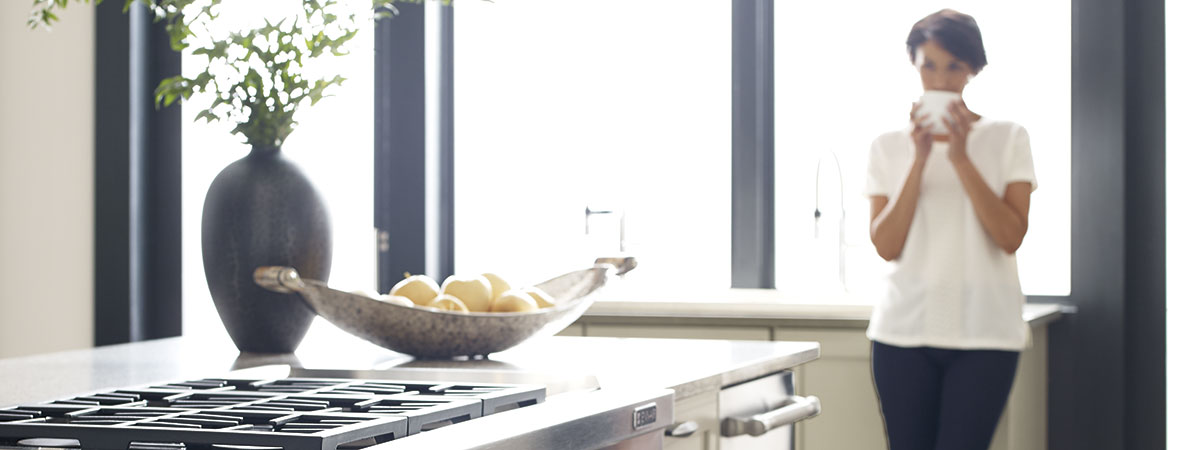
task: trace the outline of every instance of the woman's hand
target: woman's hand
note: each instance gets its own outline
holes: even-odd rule
[[[948,108],[951,118],[942,118],[943,122],[949,131],[949,148],[947,156],[951,162],[956,164],[966,162],[968,158],[966,150],[967,138],[972,127],[973,123],[973,114],[968,110],[963,101],[959,100],[950,104]]]
[[[913,103],[910,113],[910,118],[913,128],[910,135],[916,149],[916,154],[917,162],[923,162],[927,160],[931,151],[933,140],[932,127],[923,124],[929,119],[929,114],[918,117],[916,115],[920,105],[917,103]]]

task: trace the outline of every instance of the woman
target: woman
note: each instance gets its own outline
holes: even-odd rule
[[[1015,123],[982,117],[959,100],[949,105],[949,118],[942,121],[949,133],[934,134],[929,115],[916,116],[920,105],[914,105],[909,128],[884,134],[874,141],[869,158],[867,190],[871,209],[871,239],[879,255],[892,263],[887,292],[875,310],[867,333],[872,342],[872,370],[891,450],[987,450],[1011,388],[1019,354],[1029,335],[1022,317],[1023,298],[1014,254],[1026,234],[1030,195],[1036,186],[1027,131]],[[924,89],[961,92],[987,63],[980,32],[972,16],[944,9],[915,23],[906,42],[910,59],[917,69]]]

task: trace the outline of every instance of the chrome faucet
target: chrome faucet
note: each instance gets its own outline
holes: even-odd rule
[[[593,210],[589,205],[585,207],[585,235],[590,234],[590,220],[592,215],[603,214],[615,214],[619,215],[619,250],[622,255],[626,250],[625,213],[623,210],[610,209],[608,210]]]
[[[827,152],[828,156],[832,157],[837,171],[839,187],[839,205],[840,209],[839,226],[838,261],[839,279],[844,292],[848,291],[846,283],[845,252],[846,254],[845,225],[846,214],[844,200],[844,181],[839,159],[835,153],[831,152]],[[819,238],[819,222],[822,215],[820,208],[820,177],[822,164],[825,158],[823,156],[817,159],[816,173],[814,180],[815,187],[814,190],[814,240]]]

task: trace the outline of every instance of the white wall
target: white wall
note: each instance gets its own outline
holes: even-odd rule
[[[93,8],[72,2],[52,31],[29,30],[26,24],[32,0],[8,0],[0,2],[0,357],[4,357],[88,347],[93,343],[93,199],[94,19]]]

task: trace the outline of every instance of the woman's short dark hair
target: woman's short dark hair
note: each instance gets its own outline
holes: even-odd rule
[[[914,24],[908,36],[906,43],[911,62],[915,63],[916,52],[919,47],[929,40],[933,40],[957,58],[970,65],[974,73],[981,71],[987,63],[986,55],[983,45],[980,31],[976,22],[972,16],[949,9],[943,9],[924,18]]]

